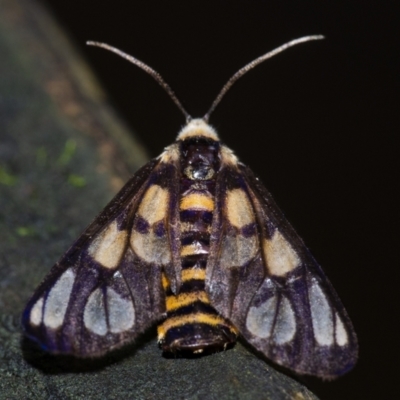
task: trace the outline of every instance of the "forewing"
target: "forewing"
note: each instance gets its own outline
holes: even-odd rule
[[[237,168],[226,166],[224,181],[220,182],[218,196],[221,202],[216,212],[220,213],[216,220],[219,225],[219,229],[227,234],[232,228],[234,207],[237,214],[243,214],[243,204],[251,203],[252,212],[251,217],[255,219],[257,243],[258,248],[253,257],[231,264],[224,254],[226,239],[219,239],[215,245],[216,258],[209,267],[213,269],[208,281],[211,300],[216,309],[233,322],[240,330],[244,338],[258,350],[274,361],[299,373],[319,376],[327,378],[340,375],[352,368],[357,358],[357,340],[352,325],[342,304],[328,280],[302,241],[280,211],[266,189],[247,167],[239,164]],[[245,201],[233,203],[229,198],[229,192],[235,188],[247,196]],[[236,232],[237,237],[244,233]]]
[[[169,208],[175,197],[170,195],[172,185],[175,179],[176,170],[172,164],[153,160],[138,171],[53,268],[34,294],[23,314],[23,326],[27,335],[39,343],[46,350],[55,353],[71,354],[81,357],[99,356],[111,349],[133,340],[140,333],[156,320],[160,319],[165,310],[164,294],[161,283],[161,272],[163,268],[169,271],[173,271],[170,243],[169,218]]]
[[[259,229],[244,177],[235,166],[228,165],[223,167],[219,172],[216,184],[215,209],[212,222],[209,258],[207,263],[206,278],[206,288],[213,306],[226,318],[231,319],[239,328],[242,324],[237,324],[237,319],[245,315],[234,308],[239,306],[241,310],[250,304],[251,300],[264,278],[265,272],[261,259]]]

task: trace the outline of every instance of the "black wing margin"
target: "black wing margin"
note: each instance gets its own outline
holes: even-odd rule
[[[298,373],[328,378],[339,376],[353,367],[357,359],[358,348],[356,335],[343,305],[322,270],[277,206],[269,193],[248,167],[240,164],[234,166],[228,165],[223,168],[217,185],[215,218],[211,233],[223,232],[213,243],[212,255],[207,273],[207,288],[213,305],[222,315],[233,322],[247,341],[271,360]]]
[[[140,169],[114,198],[53,268],[29,301],[23,314],[22,322],[26,335],[41,345],[46,351],[83,357],[101,356],[108,351],[131,341],[153,323],[161,318],[165,310],[165,300],[161,282],[162,268],[172,274],[170,280],[174,280],[170,240],[174,233],[169,229],[170,207],[177,207],[174,193],[180,192],[173,187],[176,181],[176,167],[171,163],[164,163],[156,158]]]

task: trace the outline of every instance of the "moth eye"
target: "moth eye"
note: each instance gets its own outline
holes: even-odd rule
[[[211,167],[208,165],[200,164],[202,165],[197,165],[195,166],[191,165],[186,168],[185,167],[184,173],[189,179],[194,180],[208,180],[212,179],[215,174],[215,170]]]

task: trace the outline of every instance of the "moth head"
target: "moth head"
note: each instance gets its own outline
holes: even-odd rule
[[[195,137],[202,137],[210,139],[215,141],[219,141],[218,135],[213,127],[211,126],[203,119],[197,118],[199,119],[193,119],[188,122],[182,129],[177,136],[177,140],[184,140]]]

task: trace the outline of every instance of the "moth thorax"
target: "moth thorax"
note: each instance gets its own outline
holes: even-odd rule
[[[201,137],[208,138],[215,141],[219,141],[219,139],[215,129],[202,119],[193,119],[182,128],[177,137],[177,140],[186,140],[192,137]]]
[[[220,159],[219,155],[220,149],[220,142],[201,137],[191,137],[180,142],[181,151],[181,170],[184,176],[190,180],[201,181],[212,180],[219,169],[220,163]]]
[[[211,167],[207,165],[201,164],[199,165],[189,165],[189,166],[185,168],[184,173],[186,177],[192,180],[208,180],[212,179],[215,174],[215,170]]]

